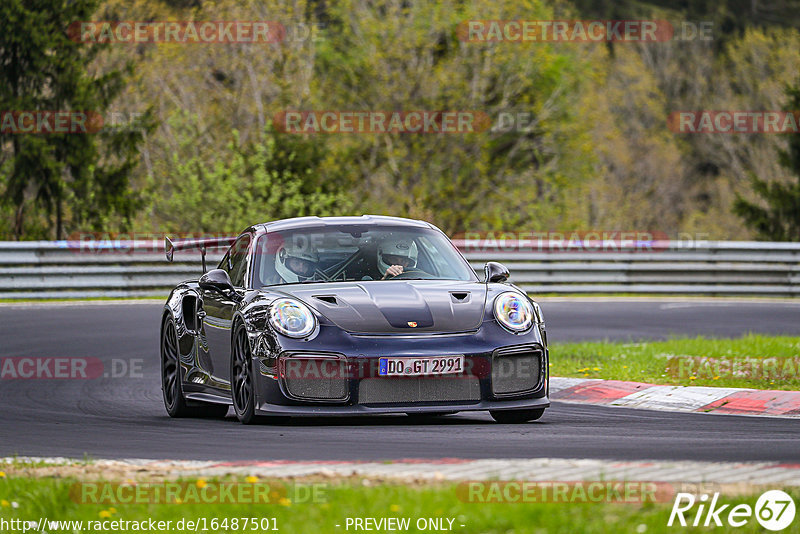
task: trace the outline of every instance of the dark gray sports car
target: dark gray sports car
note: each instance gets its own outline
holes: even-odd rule
[[[488,410],[497,422],[514,423],[539,419],[548,405],[548,353],[544,324],[539,307],[523,291],[508,283],[508,269],[497,263],[487,262],[483,282],[443,232],[427,222],[380,216],[353,217],[306,217],[253,225],[237,237],[174,241],[166,240],[167,258],[171,261],[175,250],[205,248],[231,245],[218,267],[177,286],[166,301],[161,322],[161,365],[164,404],[170,416],[225,416],[231,403],[240,422],[253,423],[259,415],[344,415],[404,413],[411,415],[441,415],[464,411]]]

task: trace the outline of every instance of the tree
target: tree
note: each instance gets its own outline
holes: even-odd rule
[[[71,224],[98,227],[105,223],[111,213],[129,221],[137,206],[136,198],[128,184],[131,169],[135,166],[141,131],[135,128],[107,129],[99,133],[0,134],[0,141],[6,161],[4,201],[13,205],[14,217],[12,234],[16,240],[25,236],[26,210],[31,208],[43,213],[56,238],[63,238],[69,215]],[[124,86],[124,71],[116,69],[97,76],[88,73],[88,67],[103,47],[70,39],[68,28],[72,22],[90,20],[100,0],[4,0],[0,5],[0,18],[6,25],[0,36],[0,111],[79,111],[102,117]]]
[[[555,17],[552,7],[539,0],[467,3],[457,2],[424,2],[345,0],[327,5],[327,31],[318,46],[307,109],[371,111],[475,111],[485,114],[490,123],[472,132],[451,134],[367,133],[330,136],[331,164],[319,169],[327,178],[333,169],[350,189],[364,193],[354,201],[358,210],[430,220],[449,234],[478,230],[519,228],[538,230],[571,225],[579,215],[580,187],[590,176],[592,156],[588,128],[582,120],[577,88],[593,75],[591,60],[593,47],[558,46],[551,43],[520,43],[466,42],[458,26],[468,20],[506,20],[518,18],[520,13],[531,19],[549,20]],[[499,117],[511,118],[503,126]]]
[[[788,183],[763,180],[752,174],[751,182],[754,192],[766,203],[766,207],[761,204],[750,202],[738,194],[734,204],[734,212],[744,219],[745,223],[757,232],[758,236],[766,240],[781,241],[800,241],[800,135],[793,133],[789,135],[789,150],[779,150],[779,162],[794,175],[794,180]],[[787,110],[796,116],[800,108],[800,82],[793,88],[787,88],[788,103]]]
[[[282,134],[275,134],[267,124],[261,141],[241,143],[239,131],[231,132],[231,139],[223,149],[225,157],[209,163],[199,154],[180,161],[176,153],[170,165],[171,172],[157,185],[161,195],[156,205],[156,216],[162,221],[162,231],[235,234],[252,224],[285,218],[312,215],[322,216],[347,214],[351,205],[345,195],[335,191],[328,192],[322,187],[316,187],[313,172],[324,155],[312,146]],[[184,125],[172,125],[177,130],[193,126],[192,117],[184,117]],[[190,135],[181,135],[190,140]]]

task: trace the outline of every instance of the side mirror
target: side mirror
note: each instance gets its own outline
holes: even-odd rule
[[[221,269],[214,269],[200,276],[198,284],[201,289],[210,290],[215,290],[224,293],[235,292],[234,287],[227,272]]]
[[[496,262],[490,262],[492,261],[486,263],[484,268],[485,276],[485,283],[503,282],[507,281],[510,275],[509,271],[503,264]]]

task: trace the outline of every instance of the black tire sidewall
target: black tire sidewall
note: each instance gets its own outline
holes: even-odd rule
[[[178,352],[176,356],[177,375],[176,380],[176,390],[174,402],[172,406],[168,404],[166,391],[165,374],[164,374],[166,359],[165,353],[164,340],[168,330],[167,325],[172,323],[172,329],[177,332],[173,318],[169,317],[164,321],[164,325],[162,329],[161,348],[161,372],[162,396],[167,413],[172,417],[183,417],[188,415],[188,408],[183,394],[182,383],[182,367],[180,362],[179,345],[177,338],[175,341]]]
[[[250,376],[250,396],[248,405],[244,411],[240,411],[236,403],[234,392],[235,383],[234,382],[234,364],[235,360],[234,349],[235,344],[241,332],[245,330],[244,335],[247,336],[244,324],[239,324],[235,329],[231,345],[230,373],[231,381],[231,398],[235,413],[240,422],[244,424],[251,424],[256,420],[255,411],[255,382],[252,371],[252,360],[249,356],[245,364],[247,372]],[[249,339],[245,341],[249,344]]]

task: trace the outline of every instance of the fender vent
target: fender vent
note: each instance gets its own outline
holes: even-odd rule
[[[199,330],[199,325],[197,319],[197,298],[191,295],[186,295],[181,302],[181,310],[183,317],[184,323],[187,329],[193,332]]]

